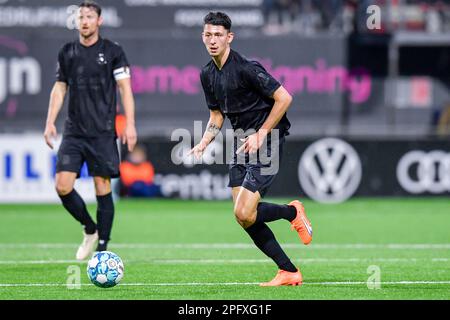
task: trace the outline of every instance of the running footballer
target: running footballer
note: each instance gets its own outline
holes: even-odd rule
[[[235,143],[233,161],[229,165],[229,185],[232,189],[235,216],[237,221],[248,234],[260,250],[275,262],[279,270],[276,276],[270,281],[260,285],[265,286],[302,285],[302,275],[282,249],[267,223],[281,219],[288,220],[299,235],[304,244],[309,244],[312,239],[312,228],[301,202],[296,200],[284,206],[261,201],[275,178],[276,172],[267,173],[263,171],[272,165],[261,160],[259,152],[265,140],[267,147],[267,154],[274,152],[281,154],[284,141],[290,127],[286,114],[292,100],[290,94],[258,62],[249,60],[230,47],[234,35],[231,31],[231,20],[224,12],[210,12],[204,19],[204,27],[202,35],[203,42],[212,59],[201,71],[201,81],[210,115],[206,130],[199,144],[190,151],[198,158],[222,128],[225,117],[229,118],[238,142],[239,132],[248,132],[242,139],[243,143],[240,147]],[[240,155],[245,154],[244,162],[238,160]],[[258,154],[256,161],[249,161],[255,154]],[[279,140],[275,138],[274,130],[278,131]]]

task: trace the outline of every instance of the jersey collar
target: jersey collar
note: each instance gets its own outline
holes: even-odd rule
[[[85,48],[83,49],[88,49],[95,48],[99,46],[103,40],[103,38],[99,36],[98,40],[93,44],[90,46],[84,46],[79,40],[77,41],[80,47]]]

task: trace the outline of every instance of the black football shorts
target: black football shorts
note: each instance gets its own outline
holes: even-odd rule
[[[116,178],[120,176],[119,168],[120,162],[116,138],[113,136],[90,138],[70,136],[64,136],[57,155],[56,172],[68,171],[77,173],[78,178],[80,175],[80,171],[84,163],[87,163],[88,172],[90,176],[94,176]]]
[[[268,139],[267,148],[264,147],[260,149],[256,161],[251,159],[247,154],[245,158],[245,163],[242,163],[243,159],[238,160],[238,156],[235,154],[238,146],[236,141],[234,145],[233,161],[229,165],[229,182],[228,186],[232,188],[241,186],[252,192],[258,191],[263,198],[275,179],[279,169],[280,168],[282,151],[285,138],[281,137],[277,143],[275,141],[271,144],[271,139]],[[278,152],[278,157],[273,157],[271,153]],[[265,153],[265,157],[261,157],[261,153]]]

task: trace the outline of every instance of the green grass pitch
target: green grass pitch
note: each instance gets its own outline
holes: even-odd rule
[[[74,260],[75,251],[81,239],[81,228],[60,205],[0,205],[0,299],[155,299],[160,300],[177,299],[245,299],[257,300],[298,299],[450,299],[450,201],[446,198],[405,198],[401,199],[355,199],[339,205],[326,205],[305,201],[306,210],[314,228],[314,237],[311,245],[304,247],[286,220],[269,223],[277,238],[293,261],[302,271],[305,283],[300,287],[260,288],[257,283],[270,280],[277,271],[276,266],[259,251],[235,221],[230,202],[155,200],[139,201],[123,200],[117,203],[110,250],[121,256],[125,265],[125,277],[118,286],[108,289],[97,288],[89,282],[86,273],[86,262],[79,263]],[[77,266],[81,267],[81,285],[79,289],[67,287],[68,276],[76,275]],[[95,214],[95,206],[89,205],[90,212]],[[278,203],[286,203],[284,199],[273,199]]]

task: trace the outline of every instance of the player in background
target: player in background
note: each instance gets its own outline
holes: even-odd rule
[[[79,39],[65,44],[59,52],[56,81],[51,92],[44,136],[49,147],[53,149],[53,141],[57,134],[55,121],[60,111],[67,93],[69,93],[68,116],[65,122],[63,137],[57,156],[55,187],[64,207],[84,228],[84,238],[76,254],[77,260],[83,260],[89,257],[97,243],[96,251],[105,251],[110,237],[114,215],[114,206],[111,190],[111,178],[119,177],[119,156],[116,141],[115,121],[116,111],[116,91],[118,86],[126,117],[126,128],[121,141],[128,144],[128,150],[132,152],[137,140],[135,125],[135,108],[131,85],[129,64],[122,48],[117,44],[101,37],[98,30],[102,24],[101,7],[93,1],[84,1],[79,7],[77,19]],[[85,203],[74,188],[74,184],[79,175],[83,162],[87,163],[88,171],[94,180],[97,202],[97,218],[95,223],[87,211]]]
[[[252,239],[257,247],[277,264],[279,271],[272,281],[260,284],[263,286],[302,285],[302,275],[282,249],[266,222],[282,219],[288,220],[299,235],[304,244],[309,244],[312,239],[312,229],[301,202],[293,201],[288,205],[260,202],[277,174],[264,174],[262,170],[269,166],[258,159],[256,164],[237,162],[238,154],[243,151],[246,155],[246,161],[250,159],[249,155],[256,154],[267,138],[267,152],[281,152],[285,136],[287,135],[290,124],[286,116],[286,112],[292,101],[290,94],[257,62],[248,60],[230,47],[234,35],[231,31],[231,19],[223,12],[210,12],[204,19],[204,27],[202,35],[203,42],[212,59],[201,71],[201,81],[210,115],[206,130],[200,142],[189,152],[199,159],[204,150],[219,132],[223,124],[225,116],[229,118],[235,132],[253,130],[253,134],[247,135],[242,146],[238,148],[234,143],[234,158],[229,167],[229,175],[234,205],[234,213],[237,221]],[[272,138],[273,134],[272,130],[279,130],[279,142]]]

